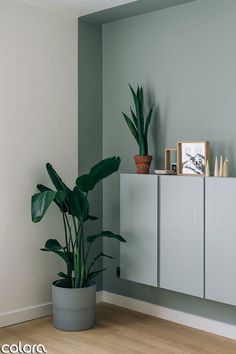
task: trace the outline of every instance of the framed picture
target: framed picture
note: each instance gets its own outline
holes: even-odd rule
[[[180,175],[205,176],[206,161],[209,160],[209,141],[199,141],[193,142],[184,141],[177,143],[177,174]]]

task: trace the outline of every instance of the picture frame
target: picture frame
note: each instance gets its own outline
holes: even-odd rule
[[[177,175],[184,176],[182,175],[189,176],[205,176],[206,168],[206,161],[209,160],[209,141],[178,141],[177,144]]]
[[[167,171],[171,171],[176,172],[172,167],[173,164],[177,162],[177,149],[175,148],[165,148],[165,154],[164,158],[165,162],[165,170]]]

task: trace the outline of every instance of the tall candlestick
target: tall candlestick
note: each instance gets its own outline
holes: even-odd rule
[[[223,158],[221,154],[220,158],[220,162],[219,175],[221,178],[223,175]]]
[[[205,173],[206,177],[209,177],[210,175],[210,169],[209,162],[207,159],[206,164],[206,172]]]
[[[223,177],[228,177],[228,161],[227,157],[224,161],[223,166]]]
[[[218,156],[216,156],[215,161],[214,176],[217,177],[219,176],[219,172],[218,161]]]

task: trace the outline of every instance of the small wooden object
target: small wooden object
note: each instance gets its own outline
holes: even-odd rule
[[[174,162],[176,162],[177,149],[171,148],[165,148],[165,169],[166,171],[170,171],[172,170],[171,165]],[[173,154],[175,155],[175,159],[173,159]]]
[[[217,177],[219,176],[219,171],[218,160],[218,156],[216,156],[215,159],[215,165],[214,172],[214,176]]]
[[[210,169],[209,160],[207,160],[206,163],[206,172],[205,173],[206,177],[210,177]]]
[[[220,159],[220,164],[219,173],[219,177],[223,177],[223,157],[221,154]]]
[[[228,177],[228,161],[227,157],[224,161],[223,166],[223,177]]]

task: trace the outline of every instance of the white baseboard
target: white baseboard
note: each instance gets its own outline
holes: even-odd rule
[[[8,312],[0,314],[0,328],[31,320],[42,317],[47,316],[52,314],[52,304],[50,303],[45,303],[47,304],[43,304],[35,306],[25,308],[10,312]],[[102,291],[98,291],[96,295],[96,302],[98,303],[103,301],[103,293]]]
[[[18,323],[46,316],[51,314],[52,312],[52,304],[50,303],[45,303],[47,304],[43,304],[35,306],[25,308],[10,312],[0,314],[0,327],[4,327],[12,325]]]
[[[96,297],[96,303],[104,302],[112,304],[135,311],[139,312],[163,319],[174,322],[194,328],[214,334],[234,339],[236,339],[236,326],[202,317],[179,311],[142,301],[104,291],[98,291]],[[36,306],[29,307],[14,311],[0,314],[0,328],[26,321],[50,315],[52,314],[52,303],[47,303]]]
[[[100,303],[103,302],[103,291],[97,291],[96,296],[96,303]]]
[[[171,309],[157,305],[124,296],[119,295],[103,291],[103,302],[109,303],[115,305],[132,310],[177,323],[214,334],[226,337],[233,339],[236,339],[236,326],[225,323],[219,321],[213,320],[183,312]]]

